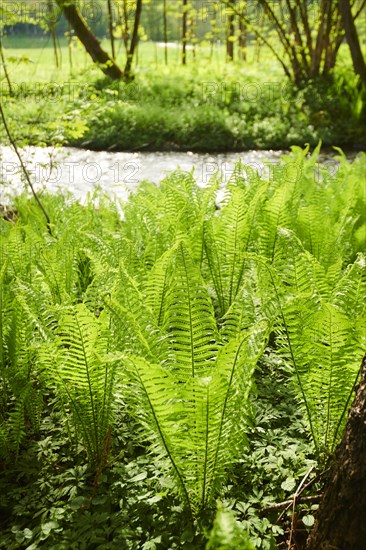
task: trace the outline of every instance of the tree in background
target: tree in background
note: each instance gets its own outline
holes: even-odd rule
[[[362,81],[366,84],[366,62],[363,55],[357,30],[355,23],[355,16],[352,15],[352,8],[349,0],[339,0],[339,10],[341,15],[347,41],[349,46],[355,73],[360,75]],[[365,7],[366,2],[363,0],[361,8],[359,8],[358,12]]]
[[[234,0],[221,0],[222,5],[237,14],[256,37],[268,46],[282,66],[287,76],[298,85],[310,79],[328,75],[335,66],[338,51],[347,31],[350,37],[354,54],[357,58],[357,67],[360,68],[360,56],[357,52],[357,47],[355,23],[365,6],[365,0],[356,1],[354,4],[356,8],[354,15],[346,7],[350,5],[349,1],[338,0],[322,0],[318,3],[311,3],[300,0],[280,0],[275,3],[270,0],[259,0],[255,6],[246,2]],[[282,52],[273,44],[269,33],[264,33],[258,23],[261,19],[263,14],[269,26],[282,48]],[[337,3],[343,4],[342,13]]]
[[[99,65],[102,71],[110,78],[119,80],[123,78],[123,72],[115,62],[101,46],[100,43],[95,35],[91,30],[81,13],[77,5],[66,0],[56,0],[59,7],[61,8],[66,19],[74,30],[76,35],[87,51],[95,63]]]
[[[126,52],[126,56],[128,55],[129,43],[129,34],[130,36],[129,21],[128,6],[127,4],[128,0],[119,0],[116,4],[117,8],[118,20],[118,25],[120,29],[121,38],[123,42]]]
[[[247,26],[244,19],[245,15],[245,6],[243,6],[243,10],[239,17],[239,26],[238,49],[238,54],[239,58],[243,61],[247,61],[247,41],[248,35],[247,30]]]
[[[124,71],[124,78],[128,80],[131,76],[132,63],[134,55],[135,54],[138,42],[138,34],[141,17],[142,9],[142,0],[136,0],[136,8],[134,21],[134,25],[131,39],[129,51],[128,52],[127,59]]]
[[[107,0],[108,18],[109,33],[110,41],[111,45],[112,57],[115,61],[116,56],[115,53],[114,32],[113,10],[112,5],[112,0]]]
[[[112,5],[111,0],[108,0],[108,18],[109,32],[111,43],[112,57],[103,49],[99,41],[88,25],[81,12],[75,2],[69,2],[66,0],[56,0],[70,26],[74,29],[76,35],[87,51],[95,63],[99,65],[102,71],[110,78],[119,80],[123,78],[128,79],[131,77],[132,62],[136,51],[138,40],[138,34],[141,17],[142,7],[142,0],[137,0],[133,28],[130,42],[128,46],[128,30],[127,26],[128,22],[127,6],[126,2],[123,2],[125,25],[125,31],[123,34],[127,55],[126,64],[123,72],[115,61],[115,53],[113,29],[114,25]]]
[[[164,52],[165,64],[168,65],[168,33],[167,12],[167,5],[166,0],[163,0],[163,22],[164,42]]]
[[[228,61],[234,61],[234,43],[236,39],[235,34],[235,20],[236,0],[233,0],[232,4],[234,9],[228,13],[227,31],[226,42],[226,56]]]
[[[55,62],[57,68],[59,68],[61,64],[61,56],[59,56],[59,47],[57,35],[56,31],[57,15],[55,12],[54,7],[52,0],[47,0],[47,8],[48,16],[47,18],[48,30],[52,37],[52,41],[53,45]]]
[[[187,60],[187,50],[188,30],[188,8],[189,10],[188,0],[183,0],[182,17],[182,64],[186,66]]]

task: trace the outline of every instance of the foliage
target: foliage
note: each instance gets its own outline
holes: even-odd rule
[[[69,547],[76,536],[101,549],[110,536],[130,548],[203,547],[215,515],[215,499],[220,496],[229,512],[219,511],[210,544],[248,544],[231,514],[241,518],[254,546],[270,550],[283,531],[274,518],[261,517],[259,508],[292,491],[316,460],[321,466],[324,454],[331,453],[341,436],[365,344],[365,220],[363,179],[366,157],[362,154],[351,164],[339,153],[339,167],[335,175],[318,167],[319,148],[311,154],[294,146],[292,155],[283,157],[268,180],[239,163],[227,185],[220,205],[216,205],[220,181],[216,175],[205,188],[198,187],[192,175],[176,171],[155,186],[145,181],[123,206],[123,220],[112,200],[100,195],[97,208],[91,201],[84,207],[70,197],[44,195],[44,201],[54,229],[50,236],[34,202],[23,195],[16,199],[17,220],[0,219],[1,245],[0,300],[0,366],[1,402],[0,449],[5,486],[11,489],[1,508],[9,510],[3,526],[7,548],[20,548],[26,540],[32,545],[46,541],[49,548]],[[161,517],[172,517],[161,529]],[[282,388],[277,394],[273,381]]]
[[[136,150],[230,151],[257,148],[285,149],[295,144],[303,146],[306,142],[314,146],[321,140],[326,145],[363,147],[365,132],[364,115],[365,93],[349,67],[346,55],[342,52],[342,64],[326,79],[313,79],[298,87],[287,82],[271,58],[262,59],[260,69],[253,61],[244,66],[208,65],[206,49],[195,68],[185,70],[179,66],[155,67],[152,59],[153,45],[140,45],[140,64],[133,81],[127,84],[99,78],[99,73],[89,64],[85,63],[82,51],[76,50],[74,57],[78,70],[70,73],[66,65],[56,73],[52,66],[51,52],[47,48],[40,54],[38,49],[25,46],[24,50],[32,62],[27,64],[21,61],[8,65],[14,94],[10,96],[4,82],[2,87],[4,108],[8,117],[11,129],[19,144],[63,144],[97,149]],[[63,58],[67,58],[67,46],[62,47]],[[9,54],[12,58],[19,50],[9,49]]]
[[[230,513],[222,507],[218,507],[217,513],[209,541],[206,546],[206,550],[227,550],[230,548],[235,548],[239,550],[254,550],[254,547],[250,543],[247,536],[239,526],[234,517]]]

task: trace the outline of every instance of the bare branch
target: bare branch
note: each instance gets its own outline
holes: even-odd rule
[[[13,138],[8,126],[2,104],[0,100],[0,114],[6,133],[11,144],[19,160],[21,168],[28,184],[36,201],[44,216],[46,220],[48,232],[52,237],[52,232],[50,219],[47,212],[44,207],[37,194],[32,183],[28,172],[24,164],[21,156],[15,141]]]

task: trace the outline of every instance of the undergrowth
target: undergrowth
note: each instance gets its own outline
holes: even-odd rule
[[[311,81],[299,89],[280,76],[268,82],[265,71],[249,76],[247,68],[226,69],[210,71],[202,67],[196,70],[173,69],[157,72],[141,69],[132,83],[124,84],[98,78],[94,75],[68,79],[49,84],[41,82],[14,84],[14,94],[11,98],[3,88],[3,98],[11,130],[19,143],[35,145],[44,144],[62,144],[100,150],[136,150],[229,151],[254,149],[285,149],[294,144],[302,146],[306,143],[315,146],[321,139],[323,144],[365,148],[365,90],[357,78],[344,68],[325,80]]]
[[[305,478],[307,493],[313,496],[321,489],[321,474],[341,438],[365,346],[366,234],[364,174],[366,155],[360,155],[351,165],[339,151],[337,174],[318,168],[319,147],[313,153],[294,147],[291,155],[283,158],[267,180],[239,162],[218,205],[219,177],[215,176],[205,188],[198,187],[192,174],[175,171],[157,186],[145,181],[121,208],[103,194],[83,206],[70,196],[44,194],[43,201],[51,220],[51,236],[35,202],[24,195],[17,198],[11,219],[0,219],[1,248],[0,295],[0,387],[1,527],[0,548],[33,550],[37,548],[228,548],[269,550],[284,547],[289,537],[300,550],[316,514],[310,502],[296,511],[296,522],[291,509],[277,513],[274,503],[290,499]]]

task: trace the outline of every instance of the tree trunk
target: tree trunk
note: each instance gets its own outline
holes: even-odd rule
[[[49,16],[48,22],[48,26],[52,39],[54,54],[55,64],[57,69],[60,68],[57,45],[57,40],[55,28],[55,22],[53,8],[52,1],[48,0],[47,4],[48,18]]]
[[[107,0],[108,16],[108,22],[110,39],[111,47],[112,57],[115,61],[116,56],[115,55],[115,44],[114,40],[113,23],[113,15],[112,4],[112,0]]]
[[[163,0],[163,22],[164,42],[164,48],[165,64],[168,65],[168,40],[167,19],[167,9],[166,0]]]
[[[233,61],[234,59],[234,50],[235,28],[235,13],[231,13],[228,17],[227,39],[226,40],[226,49],[227,61]],[[235,9],[236,0],[234,0],[231,4],[234,8]]]
[[[122,31],[122,33],[121,37],[123,41],[127,59],[128,52],[129,34],[128,15],[127,11],[126,0],[124,0],[123,5],[123,15],[122,17],[121,9],[119,3],[117,6],[119,19]]]
[[[80,40],[91,57],[96,64],[100,64],[102,71],[109,77],[116,80],[122,79],[123,75],[122,71],[109,55],[102,48],[98,40],[89,27],[77,7],[73,4],[66,4],[65,0],[56,0],[58,5],[63,11],[65,17],[74,30],[77,37]]]
[[[131,39],[130,48],[128,54],[124,72],[125,78],[130,78],[131,74],[131,70],[133,58],[138,42],[138,33],[141,15],[142,9],[142,0],[137,0],[133,31]]]
[[[360,75],[363,82],[366,83],[366,63],[362,53],[357,31],[351,9],[350,0],[339,0],[338,4],[342,19],[347,41],[350,49],[352,59],[355,72]]]
[[[246,24],[242,17],[240,15],[239,18],[239,31],[240,31],[238,43],[239,47],[239,58],[244,61],[248,60],[247,59],[247,29]]]
[[[182,64],[186,66],[187,60],[187,45],[188,23],[188,0],[183,0],[183,4],[182,25]]]
[[[308,540],[306,550],[361,550],[366,549],[366,409],[366,354],[363,360],[361,370],[361,380],[356,390],[356,395],[349,416],[343,438],[335,453],[335,460],[331,469],[328,482],[318,511],[317,520]]]
[[[72,49],[72,35],[71,26],[69,22],[68,25],[68,36],[67,34],[68,42],[68,51],[69,57],[70,75],[72,72],[73,68]]]

